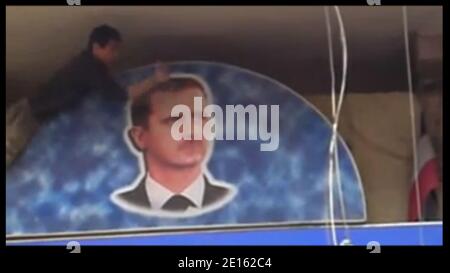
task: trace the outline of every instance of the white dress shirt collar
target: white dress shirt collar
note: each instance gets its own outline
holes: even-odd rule
[[[174,195],[177,195],[156,181],[148,174],[146,175],[145,186],[146,192],[152,209],[161,209],[164,204]],[[202,173],[198,178],[182,192],[180,194],[192,201],[196,206],[197,208],[201,208],[203,201],[205,186],[205,179]]]

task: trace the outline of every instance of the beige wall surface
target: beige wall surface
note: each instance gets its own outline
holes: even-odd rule
[[[401,92],[393,92],[389,93],[357,94],[348,94],[343,105],[339,129],[340,133],[352,152],[361,176],[367,203],[368,222],[398,222],[407,221],[408,198],[413,174],[412,137],[409,98],[407,93]],[[306,96],[307,99],[329,118],[331,117],[331,101],[330,96]],[[420,106],[416,100],[415,107],[417,129],[419,124]]]

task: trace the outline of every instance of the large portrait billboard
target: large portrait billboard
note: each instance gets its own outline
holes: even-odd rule
[[[26,151],[6,173],[6,228],[8,236],[45,235],[57,233],[78,233],[111,230],[155,229],[197,227],[226,227],[240,225],[284,224],[289,223],[320,224],[329,222],[328,183],[328,149],[332,131],[330,125],[318,110],[290,88],[270,78],[248,70],[224,64],[205,62],[178,62],[169,64],[171,78],[134,101],[125,103],[106,101],[94,96],[86,99],[80,107],[61,114],[39,131]],[[343,208],[336,199],[334,220],[360,223],[366,220],[365,199],[358,171],[348,147],[339,137],[339,159],[343,198]],[[146,66],[127,71],[119,76],[119,81],[125,86],[138,82],[154,72],[154,66]]]

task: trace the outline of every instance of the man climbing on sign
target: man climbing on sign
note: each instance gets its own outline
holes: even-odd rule
[[[89,37],[87,48],[54,74],[52,78],[33,96],[21,100],[8,109],[6,113],[6,168],[10,165],[21,153],[40,126],[61,112],[75,107],[89,94],[93,92],[99,92],[102,97],[108,100],[132,100],[151,88],[154,84],[164,81],[169,78],[167,68],[163,65],[158,66],[153,76],[129,87],[125,90],[115,81],[112,71],[112,66],[118,59],[122,39],[120,33],[114,28],[107,25],[102,25],[93,29]]]

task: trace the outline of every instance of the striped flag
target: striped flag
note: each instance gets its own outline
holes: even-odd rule
[[[430,197],[432,192],[436,190],[439,186],[439,174],[438,161],[429,136],[425,134],[420,140],[418,146],[418,170],[417,181],[414,181],[410,190],[408,220],[411,221],[419,221],[419,216],[417,200],[419,201],[422,214],[422,220],[426,220],[424,213],[427,202]],[[416,190],[419,190],[419,197],[418,199]]]

